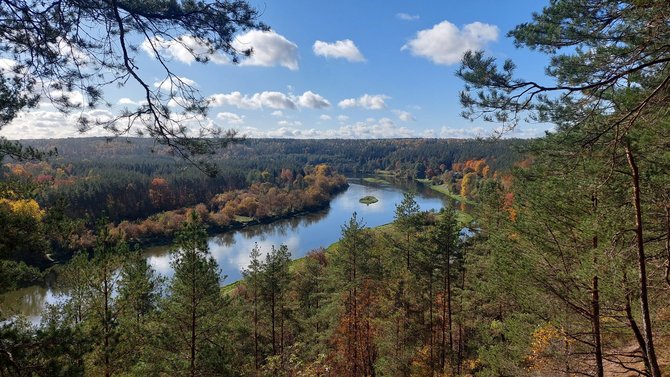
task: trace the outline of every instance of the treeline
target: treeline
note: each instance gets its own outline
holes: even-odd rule
[[[471,159],[487,159],[494,170],[506,170],[519,160],[518,149],[527,145],[527,141],[520,139],[505,139],[494,142],[487,140],[459,139],[387,139],[365,140],[337,139],[306,140],[298,139],[245,139],[218,152],[213,158],[214,162],[218,160],[242,164],[249,170],[260,170],[277,171],[283,168],[296,167],[326,163],[341,173],[372,173],[376,170],[394,169],[401,166],[412,167],[419,161],[429,166],[447,165],[450,170],[452,162],[461,162]],[[98,156],[116,160],[129,156],[159,158],[178,162],[178,158],[171,156],[168,149],[156,144],[151,140],[139,138],[126,138],[109,140],[102,138],[73,138],[71,139],[25,140],[22,143],[43,150],[57,150],[60,161],[94,161]],[[225,169],[225,165],[221,164],[217,167]]]

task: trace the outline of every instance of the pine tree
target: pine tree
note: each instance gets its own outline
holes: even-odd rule
[[[210,254],[207,242],[207,233],[196,213],[192,211],[189,220],[177,235],[171,263],[175,273],[169,283],[168,296],[163,305],[160,321],[162,325],[160,346],[168,352],[165,368],[169,374],[184,374],[192,376],[224,375],[225,350],[219,339],[224,330],[222,315],[224,300],[220,292],[220,277],[217,263]]]

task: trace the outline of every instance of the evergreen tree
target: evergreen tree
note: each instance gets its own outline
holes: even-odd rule
[[[195,212],[191,212],[189,220],[177,235],[171,264],[174,270],[174,274],[168,285],[168,295],[163,304],[160,322],[160,347],[167,351],[164,368],[167,373],[194,376],[225,375],[225,346],[221,341],[221,334],[224,330],[222,312],[225,303],[220,291],[220,277],[217,263],[209,253],[206,230]]]

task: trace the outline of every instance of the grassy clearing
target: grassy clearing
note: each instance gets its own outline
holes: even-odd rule
[[[255,220],[255,219],[251,217],[235,215],[234,221],[236,221],[240,223],[248,223]]]
[[[384,179],[375,177],[363,177],[362,180],[369,183],[384,184],[390,184],[390,182]]]
[[[433,190],[441,193],[457,201],[472,205],[476,203],[475,202],[453,192],[449,186],[445,184],[433,185],[431,180],[427,179],[417,179],[417,181],[423,183],[429,188]]]
[[[378,201],[378,199],[376,197],[372,196],[366,196],[359,199],[359,202],[368,205],[379,202]]]

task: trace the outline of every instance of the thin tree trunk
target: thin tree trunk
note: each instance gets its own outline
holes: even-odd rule
[[[254,283],[253,300],[254,310],[253,314],[254,328],[254,375],[258,375],[259,365],[259,345],[258,322],[258,281],[257,283],[258,276],[254,275]],[[254,274],[257,274],[256,271]]]
[[[429,282],[428,286],[429,290],[429,328],[430,336],[429,340],[430,356],[430,364],[431,376],[434,376],[435,372],[434,353],[434,339],[433,316],[433,283],[432,270],[429,274]]]
[[[460,309],[460,314],[458,324],[459,330],[459,339],[457,361],[457,374],[461,375],[462,370],[463,350],[464,352],[463,337],[464,337],[463,330],[463,300],[465,284],[465,276],[466,270],[464,266],[461,273],[461,282]]]
[[[599,289],[598,284],[598,275],[593,276],[592,285],[592,319],[593,335],[595,348],[596,370],[596,375],[599,377],[604,377],[603,355],[602,350],[601,328],[600,321]]]
[[[108,377],[111,375],[109,348],[110,331],[109,326],[110,319],[109,316],[109,292],[107,270],[105,265],[103,278],[104,282],[104,314],[103,318],[104,322],[104,344],[105,366],[105,376]]]
[[[651,368],[649,363],[649,359],[647,355],[644,337],[643,336],[632,314],[630,294],[627,291],[626,296],[626,301],[625,310],[627,319],[630,326],[634,334],[640,348],[647,372],[650,372]],[[625,274],[624,275],[624,279],[626,279]]]
[[[633,199],[635,215],[635,227],[638,261],[640,303],[642,318],[642,325],[645,338],[645,346],[651,368],[651,373],[652,377],[661,377],[661,374],[654,347],[652,327],[648,299],[648,289],[644,245],[640,185],[639,171],[629,144],[626,144],[626,156],[631,170],[633,189]]]
[[[273,355],[277,355],[276,344],[276,333],[275,310],[276,302],[275,297],[275,293],[274,290],[271,294],[271,315],[272,343],[272,351]]]
[[[191,377],[195,377],[195,356],[196,350],[195,346],[196,338],[196,308],[197,304],[196,300],[195,283],[196,285],[195,258],[195,253],[191,252],[188,256],[192,259],[190,263],[191,267]]]
[[[449,355],[450,365],[453,373],[454,370],[453,355],[453,334],[452,311],[451,284],[451,268],[450,253],[448,250],[447,255],[447,267],[446,276],[447,282],[446,290],[448,318],[448,325],[449,347]]]
[[[440,363],[440,367],[442,372],[444,372],[446,365],[446,357],[447,337],[446,333],[447,323],[447,298],[446,294],[447,288],[447,273],[443,272],[443,283],[442,312],[441,335]]]
[[[596,273],[592,279],[592,300],[591,304],[592,308],[592,332],[594,340],[596,368],[596,375],[599,377],[604,377],[603,355],[602,346],[601,326],[600,317],[599,286],[599,280]],[[593,236],[592,242],[594,270],[597,274],[597,258],[598,239],[597,234]],[[598,200],[595,192],[592,196],[592,204],[594,216],[596,212]]]

